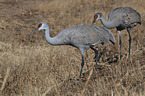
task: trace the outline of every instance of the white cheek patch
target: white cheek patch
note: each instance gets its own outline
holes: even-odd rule
[[[100,19],[98,18],[95,20],[98,21]]]
[[[42,27],[41,27],[37,29],[39,30],[38,31],[42,30]]]

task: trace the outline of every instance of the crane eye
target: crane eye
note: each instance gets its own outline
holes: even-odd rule
[[[39,24],[38,27],[39,28],[43,25],[41,24]]]

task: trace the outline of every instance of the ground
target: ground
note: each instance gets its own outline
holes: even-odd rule
[[[14,0],[0,0],[0,66],[0,86],[1,90],[0,95],[5,96],[41,96],[49,95],[56,96],[66,95],[73,96],[87,96],[105,96],[103,95],[122,96],[145,96],[145,64],[144,66],[145,58],[145,34],[144,30],[145,22],[145,0],[123,0],[79,0]],[[116,40],[116,45],[112,45],[111,43],[107,45],[98,45],[94,47],[99,50],[98,69],[98,73],[95,72],[95,66],[94,55],[93,51],[89,50],[85,52],[85,65],[83,71],[82,77],[80,82],[77,81],[79,75],[81,63],[81,56],[78,49],[70,46],[53,46],[48,44],[45,39],[44,35],[44,31],[35,32],[32,36],[28,35],[37,27],[40,22],[47,22],[50,28],[50,32],[52,37],[58,34],[62,30],[69,27],[79,25],[91,25],[93,20],[94,13],[101,12],[104,16],[107,21],[109,12],[118,7],[131,7],[139,12],[141,16],[142,24],[132,28],[131,33],[132,40],[131,49],[131,56],[130,60],[127,59],[128,51],[128,34],[126,30],[121,31],[122,39],[122,59],[119,61],[118,57],[119,55],[118,34],[115,29],[110,29]],[[93,26],[103,26],[99,20]]]

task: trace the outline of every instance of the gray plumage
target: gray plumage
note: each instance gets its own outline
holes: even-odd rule
[[[43,30],[44,28],[45,32],[45,37],[47,42],[52,45],[70,45],[75,47],[79,49],[82,56],[82,62],[81,67],[80,76],[79,80],[81,78],[82,68],[83,70],[84,61],[83,56],[84,50],[88,50],[90,47],[96,54],[96,72],[97,70],[97,52],[98,54],[97,50],[96,50],[92,47],[97,44],[105,44],[109,43],[110,40],[113,44],[115,44],[115,40],[113,34],[112,35],[111,31],[104,27],[98,26],[98,27],[90,25],[81,25],[75,26],[68,28],[67,28],[63,30],[54,37],[52,39],[49,34],[49,26],[45,23],[43,22],[39,24],[37,30],[40,31],[38,30]]]
[[[62,31],[57,35],[55,35],[57,36],[53,38],[55,38],[55,42],[49,44],[56,45],[71,45],[75,47],[79,48],[83,47],[83,49],[89,49],[92,44],[94,45],[99,44],[101,43],[106,44],[110,41],[113,43],[115,43],[115,40],[113,34],[112,35],[111,31],[104,27],[100,26],[96,27],[97,26],[87,25],[77,25],[79,26],[75,26],[68,28],[67,28]],[[47,41],[47,36],[46,39]]]
[[[107,28],[109,29],[116,28],[119,34],[120,44],[120,59],[121,57],[121,35],[120,31],[124,29],[126,29],[128,31],[129,35],[129,53],[128,58],[130,58],[130,53],[131,39],[130,32],[131,28],[132,28],[138,25],[139,24],[141,24],[141,17],[139,13],[135,10],[129,7],[120,7],[118,8],[117,8],[111,11],[108,16],[108,21],[106,22],[103,15],[101,14],[103,13],[96,13],[94,16],[94,18],[93,23],[94,23],[99,20],[101,20],[102,24]]]

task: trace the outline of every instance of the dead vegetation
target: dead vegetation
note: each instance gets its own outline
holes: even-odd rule
[[[3,96],[51,96],[60,96],[64,95],[73,96],[111,96],[144,96],[145,92],[145,64],[144,66],[145,58],[145,34],[144,30],[145,20],[145,0],[123,0],[90,0],[92,1],[84,0],[40,0],[0,0],[0,7],[1,10],[0,15],[0,80],[0,88],[1,90],[0,95]],[[93,19],[93,15],[97,12],[103,13],[107,21],[108,18],[108,14],[112,9],[123,6],[123,7],[127,6],[135,9],[141,14],[142,20],[142,24],[132,29],[131,36],[132,36],[131,55],[131,60],[127,62],[128,46],[128,35],[126,31],[122,31],[122,60],[117,62],[119,53],[118,48],[118,34],[115,28],[111,30],[116,40],[117,44],[114,46],[110,44],[106,46],[98,45],[99,55],[98,73],[96,74],[95,70],[94,53],[91,51],[86,52],[85,57],[85,65],[83,71],[82,77],[82,81],[80,82],[77,81],[79,74],[81,61],[81,57],[77,49],[70,46],[52,46],[48,44],[45,40],[43,31],[38,32],[33,35],[33,37],[29,37],[30,32],[36,28],[39,22],[45,22],[49,24],[51,33],[51,36],[54,36],[62,30],[69,27],[77,25],[85,24],[90,25]],[[94,25],[99,26],[103,26],[99,21]]]

